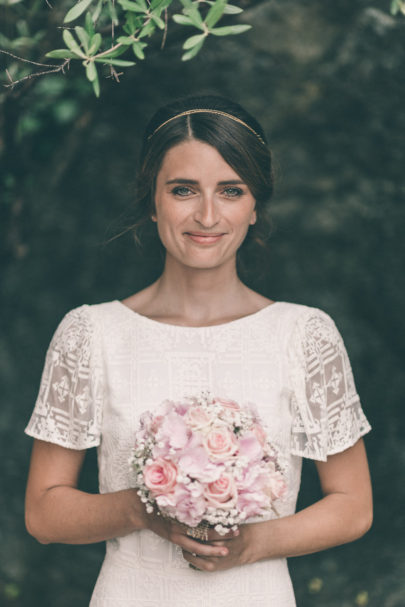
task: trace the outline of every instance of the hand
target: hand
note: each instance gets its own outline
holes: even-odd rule
[[[260,548],[263,544],[263,523],[241,525],[236,533],[220,536],[213,531],[209,541],[209,546],[224,550],[225,552],[219,556],[207,552],[202,548],[207,548],[207,545],[201,546],[196,550],[191,550],[183,549],[183,555],[193,568],[203,571],[210,572],[224,570],[256,561],[265,558],[265,554],[260,551]]]
[[[184,558],[192,564],[188,557],[195,558],[196,555],[209,559],[220,559],[228,556],[227,541],[239,535],[239,530],[229,532],[224,536],[220,535],[212,529],[208,529],[208,537],[207,541],[202,541],[194,539],[187,534],[187,526],[170,519],[161,516],[156,513],[147,515],[147,528],[167,540],[179,546],[182,550]]]

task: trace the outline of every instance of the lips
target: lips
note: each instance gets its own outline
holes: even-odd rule
[[[186,232],[185,235],[191,240],[196,243],[204,245],[214,244],[220,240],[224,235],[224,233],[208,233],[210,234],[205,233],[195,232]]]

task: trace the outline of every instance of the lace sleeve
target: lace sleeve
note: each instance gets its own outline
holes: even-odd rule
[[[83,306],[68,313],[57,328],[48,350],[38,396],[32,415],[25,432],[32,437],[51,442],[71,449],[84,449],[99,445],[100,435],[102,400],[102,369],[99,359],[101,350],[97,346],[97,338],[88,306]]]
[[[332,319],[321,310],[311,309],[310,313],[298,319],[289,347],[289,359],[292,388],[292,399],[293,417],[291,450],[293,454],[318,460],[326,461],[328,455],[340,452],[353,445],[357,440],[371,429],[369,424],[362,410],[359,397],[357,393],[349,360],[343,341]]]

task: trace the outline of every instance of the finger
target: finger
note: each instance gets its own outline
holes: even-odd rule
[[[191,568],[202,571],[214,571],[217,567],[217,559],[212,559],[206,560],[203,556],[193,553],[189,553],[183,550],[183,556],[188,563]]]
[[[195,554],[202,557],[223,557],[229,555],[229,550],[226,546],[220,545],[214,545],[210,543],[204,543],[194,540],[190,538],[186,537],[182,542],[181,546],[183,549],[191,554]]]

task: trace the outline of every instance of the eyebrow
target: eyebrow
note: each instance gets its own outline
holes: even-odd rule
[[[167,181],[165,185],[177,183],[182,184],[189,184],[198,185],[199,182],[197,180],[180,178],[176,178]],[[244,185],[246,184],[242,180],[238,180],[233,179],[229,180],[226,180],[218,182],[218,185]]]

